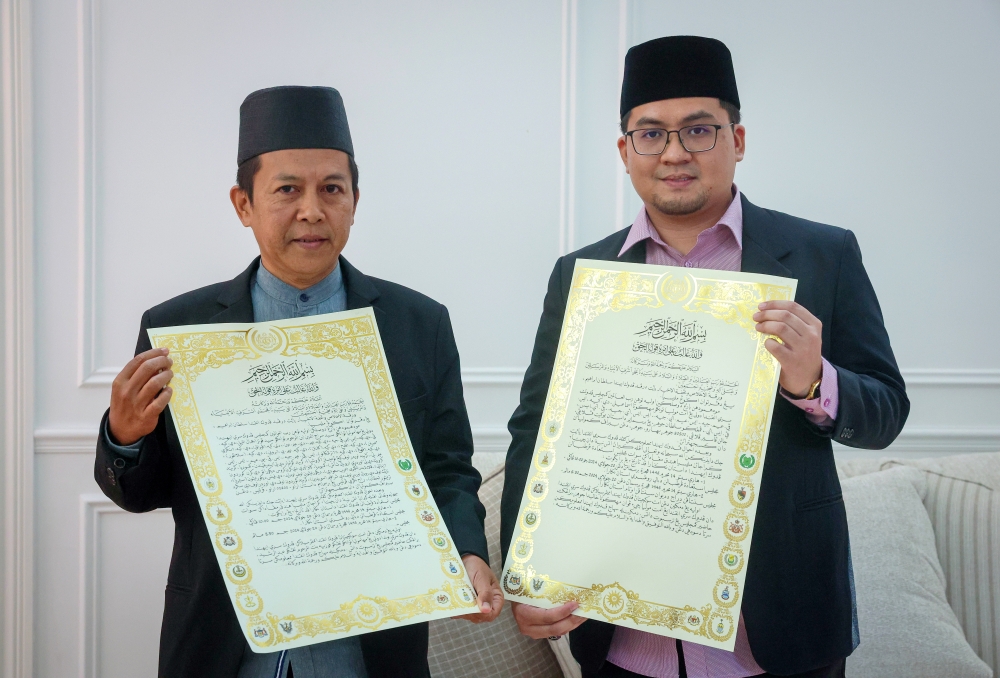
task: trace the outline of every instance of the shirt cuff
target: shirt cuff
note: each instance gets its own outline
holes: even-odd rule
[[[121,445],[114,442],[111,436],[107,422],[102,431],[105,445],[115,454],[126,459],[135,460],[138,458],[144,437],[135,442],[129,445]]]
[[[818,397],[810,400],[802,399],[795,399],[782,389],[780,392],[784,398],[804,412],[806,417],[814,424],[818,426],[832,426],[836,419],[839,405],[839,394],[838,377],[836,369],[824,358],[822,362],[822,382],[818,390]]]

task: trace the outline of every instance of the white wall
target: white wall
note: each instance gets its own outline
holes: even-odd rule
[[[253,89],[279,84],[327,84],[339,87],[345,98],[361,172],[362,200],[346,256],[363,271],[419,289],[450,306],[462,359],[478,450],[497,453],[505,448],[504,426],[514,406],[521,373],[528,361],[547,276],[557,255],[629,224],[639,205],[617,163],[615,144],[621,62],[628,45],[664,34],[691,33],[720,37],[733,50],[748,132],[748,156],[737,172],[738,185],[759,205],[850,228],[857,232],[913,402],[911,420],[894,451],[907,455],[1000,449],[1000,356],[994,346],[1000,216],[990,192],[1000,140],[989,128],[1000,103],[1000,6],[987,0],[921,4],[889,1],[686,3],[640,0],[567,0],[483,2],[154,2],[130,0],[36,0],[31,6],[34,171],[35,677],[150,675],[171,529],[169,515],[125,516],[103,504],[92,478],[93,444],[113,376],[132,353],[142,310],[187,289],[236,276],[255,254],[254,242],[233,214],[226,195],[234,177],[239,103]]]

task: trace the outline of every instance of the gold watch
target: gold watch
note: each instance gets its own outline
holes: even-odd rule
[[[813,400],[816,396],[816,392],[820,386],[822,381],[822,377],[813,382],[810,387],[807,394],[804,399],[807,400]]]

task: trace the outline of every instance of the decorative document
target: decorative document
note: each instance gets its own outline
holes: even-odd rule
[[[733,651],[757,500],[779,370],[752,318],[762,300],[794,299],[796,280],[744,273],[588,260],[577,261],[532,464],[501,583],[509,599],[549,609],[574,599],[579,605],[577,615]]]
[[[372,308],[265,323],[186,326],[147,330],[153,346],[169,348],[174,370],[170,410],[229,592],[250,647],[257,652],[276,651],[428,620],[478,612],[473,588],[413,453],[397,401]]]

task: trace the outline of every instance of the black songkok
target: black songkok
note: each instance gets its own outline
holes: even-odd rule
[[[740,104],[731,53],[724,43],[716,39],[693,36],[670,36],[653,40],[631,47],[626,55],[619,113],[623,116],[637,106],[654,101],[676,98],[697,97],[717,98],[740,108]]]
[[[340,150],[353,157],[354,152],[343,99],[336,89],[328,87],[280,86],[256,91],[247,96],[240,108],[240,125],[237,165],[255,156],[268,152],[286,149],[323,148]]]

